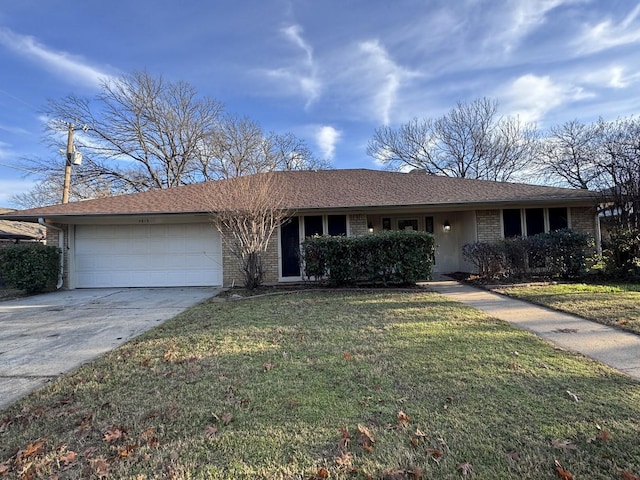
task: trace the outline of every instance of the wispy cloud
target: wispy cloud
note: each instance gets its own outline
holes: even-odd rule
[[[564,104],[577,101],[591,97],[592,93],[585,91],[582,87],[567,83],[554,82],[549,76],[537,76],[533,74],[527,74],[519,77],[505,87],[500,89],[500,93],[496,95],[501,101],[503,107],[509,114],[518,115],[524,122],[538,122],[550,111]]]
[[[628,67],[616,64],[598,69],[593,69],[582,76],[584,83],[600,87],[619,89],[623,89],[627,88],[640,80],[640,72],[630,72]]]
[[[104,79],[109,78],[109,74],[97,67],[91,65],[82,58],[64,51],[58,51],[40,43],[32,36],[18,34],[5,27],[0,27],[0,45],[37,64],[44,69],[53,73],[68,81],[77,82],[92,87],[97,87]]]
[[[640,42],[640,3],[635,8],[628,13],[622,20],[617,23],[609,17],[601,22],[586,27],[581,36],[579,36],[575,43],[579,50],[584,53],[593,53],[623,45],[634,44]]]
[[[398,96],[399,90],[403,83],[410,78],[417,76],[417,74],[403,67],[395,62],[384,47],[376,40],[361,42],[358,49],[365,55],[362,66],[366,72],[366,76],[357,79],[357,81],[370,83],[372,88],[373,106],[376,116],[385,125],[390,123],[391,114]]]
[[[333,159],[335,152],[335,147],[341,136],[341,132],[332,126],[320,126],[316,132],[315,137],[317,146],[322,153],[324,159],[331,160]]]
[[[0,180],[0,206],[7,207],[15,206],[12,201],[14,195],[22,194],[33,189],[36,183],[33,181],[11,179],[13,180]]]
[[[311,45],[302,37],[303,29],[298,25],[291,25],[281,29],[281,32],[288,41],[304,52],[304,57],[301,61],[295,62],[291,66],[276,69],[272,69],[267,71],[268,76],[284,82],[294,91],[306,97],[306,107],[312,104],[319,96],[322,90],[322,83],[319,78],[318,72]]]

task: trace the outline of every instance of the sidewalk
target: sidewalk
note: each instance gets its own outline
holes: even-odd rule
[[[565,349],[577,352],[606,364],[640,381],[640,336],[629,333],[572,315],[528,303],[450,280],[438,280],[423,284],[425,288],[438,293],[450,299],[470,306],[485,312],[494,317],[509,322],[516,326],[530,331],[547,340]]]

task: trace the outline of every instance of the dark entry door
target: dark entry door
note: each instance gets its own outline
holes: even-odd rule
[[[300,271],[299,256],[300,254],[299,217],[292,217],[287,223],[282,225],[280,231],[281,250],[282,258],[282,277],[300,277]]]

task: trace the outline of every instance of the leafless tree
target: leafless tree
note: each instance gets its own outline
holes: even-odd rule
[[[308,169],[328,166],[314,158],[306,144],[292,135],[265,134],[258,124],[248,119],[225,115],[221,103],[206,97],[199,97],[194,87],[185,82],[169,82],[144,72],[137,72],[115,79],[105,80],[98,95],[89,99],[71,95],[59,100],[50,100],[44,112],[50,119],[44,137],[54,152],[65,147],[68,122],[76,126],[75,146],[83,155],[83,165],[74,167],[74,185],[85,194],[95,197],[107,191],[112,194],[137,192],[279,169]],[[31,159],[24,161],[28,170],[39,172],[40,190],[56,187],[50,180],[64,171],[65,158],[61,154],[54,159]]]
[[[537,131],[534,125],[522,123],[517,117],[499,116],[497,112],[497,102],[482,98],[469,103],[460,102],[447,114],[439,118],[414,119],[396,129],[388,126],[378,128],[369,142],[366,153],[392,168],[410,167],[425,170],[428,174],[502,181],[507,181],[515,178],[535,155],[537,144]]]
[[[237,260],[246,288],[253,289],[262,285],[264,278],[263,256],[267,250],[270,240],[280,224],[292,214],[284,206],[285,197],[282,183],[278,182],[276,172],[247,175],[210,183],[210,193],[207,199],[211,213],[212,222],[220,233],[224,243]]]
[[[603,122],[591,124],[584,124],[576,119],[559,126],[553,126],[544,139],[542,139],[537,162],[544,177],[553,182],[560,182],[575,188],[586,189],[593,187],[600,174],[599,163],[602,153]]]

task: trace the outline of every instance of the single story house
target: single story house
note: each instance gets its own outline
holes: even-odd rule
[[[298,281],[303,278],[298,259],[300,242],[307,236],[322,234],[356,236],[387,230],[419,230],[433,233],[436,241],[435,272],[472,271],[473,267],[462,257],[461,249],[464,244],[479,241],[493,241],[516,235],[530,235],[566,227],[591,234],[598,240],[600,234],[595,196],[590,191],[532,185],[434,176],[419,172],[404,173],[361,169],[271,172],[285,193],[283,205],[292,215],[277,231],[265,256],[266,266],[265,279],[267,283]],[[243,283],[236,260],[222,243],[220,233],[213,227],[210,219],[215,207],[215,192],[236,179],[230,179],[12,212],[5,219],[40,223],[48,228],[48,244],[59,244],[64,252],[64,284],[65,288],[187,286],[229,285]]]
[[[45,228],[37,224],[32,223],[7,220],[0,219],[0,248],[4,246],[24,242],[44,241],[45,236]],[[13,213],[16,210],[4,208],[0,208],[0,215]]]

